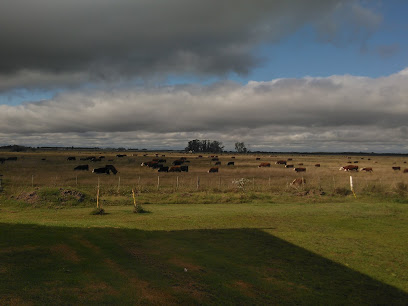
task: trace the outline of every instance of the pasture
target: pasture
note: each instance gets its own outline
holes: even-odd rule
[[[228,154],[219,155],[219,173],[206,172],[216,164],[208,154],[186,154],[173,152],[157,153],[169,165],[175,160],[186,156],[189,172],[161,173],[139,164],[157,157],[154,152],[122,153],[129,156],[116,157],[117,152],[70,152],[0,153],[0,158],[16,156],[17,160],[0,164],[2,187],[0,194],[0,305],[147,304],[309,304],[393,304],[406,305],[408,300],[408,191],[408,173],[403,173],[408,158],[400,156],[281,155],[259,154],[238,155]],[[90,171],[73,171],[74,166],[87,163],[91,169],[111,164],[119,171],[116,175],[95,174]],[[98,183],[100,190],[100,201],[108,214],[95,217],[89,213],[95,205]],[[339,171],[340,167],[350,164],[374,168],[372,173]],[[133,214],[132,188],[137,191],[136,200],[149,213]],[[274,162],[283,159],[294,165],[307,168],[306,172],[298,173]],[[105,155],[101,162],[80,161],[80,157]],[[294,187],[289,184],[296,178],[303,178],[306,184]],[[353,178],[356,199],[350,191],[350,174]],[[260,162],[270,162],[270,167],[258,168]],[[76,161],[67,161],[68,156],[76,156]],[[228,161],[234,161],[235,166],[227,166]],[[391,170],[400,165],[401,171]]]

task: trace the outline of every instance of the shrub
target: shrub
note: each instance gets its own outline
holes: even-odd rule
[[[351,194],[352,194],[351,190],[350,190],[347,188],[342,187],[338,187],[334,189],[333,194],[336,195],[347,196]]]

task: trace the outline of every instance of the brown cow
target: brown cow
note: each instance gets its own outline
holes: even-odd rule
[[[295,166],[291,164],[287,164],[286,166],[285,164],[285,168],[292,168]]]
[[[181,166],[171,166],[169,170],[167,171],[170,172],[181,172]]]
[[[287,161],[286,163],[286,160],[278,160],[278,162],[277,160],[275,164],[279,164],[286,165]]]
[[[344,166],[339,169],[339,170],[350,171],[358,171],[358,166],[356,165],[346,165],[348,166]]]
[[[315,164],[315,167],[320,167],[322,165],[318,164]]]
[[[260,160],[259,156],[258,158],[257,156],[256,160]]]
[[[360,171],[370,172],[374,172],[373,171],[372,167],[366,167],[364,169],[363,167]]]
[[[297,172],[305,172],[306,170],[306,168],[294,168],[294,171]]]
[[[271,166],[270,163],[262,162],[264,163],[262,163],[257,167],[270,167]]]
[[[218,172],[218,167],[213,167],[209,169],[208,172],[209,173],[214,173]]]
[[[408,173],[408,168],[407,168],[403,170],[403,173]]]
[[[397,171],[402,169],[398,166],[399,167],[392,167],[392,169],[396,171]]]

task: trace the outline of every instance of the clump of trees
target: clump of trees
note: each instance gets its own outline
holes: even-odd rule
[[[236,142],[235,145],[235,150],[239,153],[247,153],[248,151],[244,143],[245,142]]]
[[[188,145],[185,149],[186,151],[199,152],[219,153],[223,152],[224,147],[222,143],[222,142],[217,141],[205,140],[200,140],[196,139],[188,142]]]

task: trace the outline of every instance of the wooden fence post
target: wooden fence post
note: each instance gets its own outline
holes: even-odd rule
[[[97,209],[99,209],[99,199],[100,185],[99,178],[98,178],[97,193]]]

